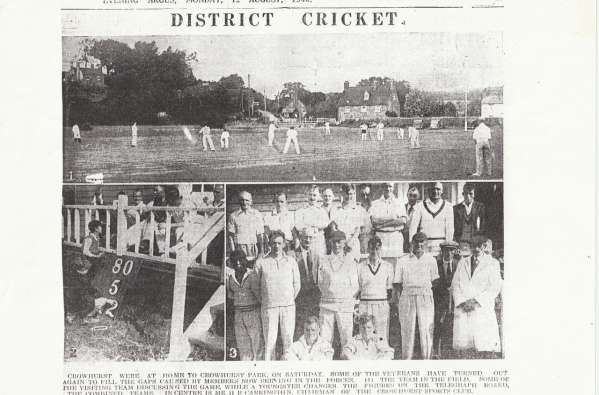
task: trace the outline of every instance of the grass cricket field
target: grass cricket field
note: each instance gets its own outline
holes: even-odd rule
[[[83,182],[87,175],[102,173],[104,182],[227,182],[250,181],[260,182],[325,181],[426,180],[485,179],[471,176],[475,168],[475,152],[472,131],[465,132],[460,129],[420,129],[420,149],[410,149],[407,133],[403,141],[399,140],[395,130],[386,129],[384,141],[375,141],[372,128],[367,141],[361,141],[358,128],[332,127],[330,136],[324,136],[324,128],[307,128],[297,130],[301,153],[297,155],[292,146],[287,154],[282,154],[286,129],[277,129],[274,147],[267,146],[267,127],[231,128],[230,146],[227,151],[220,147],[220,130],[213,130],[212,137],[216,151],[203,151],[201,141],[196,132],[200,127],[194,127],[192,133],[197,141],[193,144],[185,138],[182,126],[159,126],[139,125],[137,147],[130,147],[131,131],[129,126],[96,126],[90,131],[81,131],[82,143],[73,142],[71,128],[63,128],[63,173],[65,182]],[[492,146],[494,154],[491,179],[501,179],[503,175],[503,131],[501,127],[492,127]]]

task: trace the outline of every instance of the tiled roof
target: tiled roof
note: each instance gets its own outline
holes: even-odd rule
[[[385,105],[389,104],[389,100],[396,101],[397,97],[395,92],[392,92],[391,85],[383,85],[375,87],[359,86],[355,87],[351,87],[345,90],[338,103],[339,106],[364,106]],[[396,98],[392,98],[394,94]]]

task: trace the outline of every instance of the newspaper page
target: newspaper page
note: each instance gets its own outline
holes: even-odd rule
[[[54,65],[33,54],[27,61],[51,70],[53,102],[50,118],[39,121],[61,174],[44,182],[60,194],[50,209],[51,245],[43,259],[52,279],[28,297],[53,316],[47,327],[52,368],[42,374],[44,384],[20,372],[7,380],[6,393],[60,393],[64,395],[479,394],[592,393],[595,373],[594,165],[595,97],[595,4],[585,0],[562,8],[507,3],[497,0],[62,0],[58,13],[60,37],[39,53],[53,52]],[[6,339],[29,335],[31,328],[6,330]],[[37,168],[36,179],[48,178],[45,170]],[[556,19],[565,24],[557,35]]]

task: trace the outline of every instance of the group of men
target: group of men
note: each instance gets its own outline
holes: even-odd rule
[[[394,194],[394,185],[390,182],[382,184],[382,197],[358,202],[358,192],[353,185],[342,185],[342,204],[336,202],[334,190],[327,187],[321,194],[318,186],[311,186],[308,195],[308,205],[293,212],[287,207],[287,196],[283,191],[274,195],[275,210],[264,215],[252,207],[252,195],[246,191],[239,193],[240,208],[229,215],[227,227],[229,259],[227,294],[233,304],[235,336],[241,360],[274,359],[330,359],[333,354],[345,359],[393,359],[394,351],[389,342],[390,306],[397,306],[401,336],[401,358],[410,359],[414,356],[416,336],[419,332],[419,354],[422,358],[473,357],[491,357],[501,350],[494,301],[501,289],[500,265],[491,255],[492,242],[484,236],[486,216],[485,205],[474,200],[474,187],[467,183],[463,189],[463,202],[454,207],[442,197],[442,183],[433,184],[426,199],[420,201],[420,191],[414,187],[408,190],[408,202],[404,204]],[[339,344],[333,343],[335,327],[339,335]],[[357,336],[353,336],[355,320],[359,323]],[[283,349],[276,351],[278,337]]]

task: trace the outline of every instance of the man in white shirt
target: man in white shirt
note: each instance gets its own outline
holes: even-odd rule
[[[473,139],[475,140],[476,160],[476,171],[473,176],[482,176],[486,175],[491,176],[492,171],[491,160],[492,153],[490,144],[491,136],[491,130],[481,118],[478,125],[473,132]]]
[[[285,235],[286,245],[286,250],[289,251],[295,248],[295,238],[294,228],[295,226],[294,213],[288,210],[287,203],[287,197],[285,192],[282,191],[275,194],[274,201],[275,205],[275,209],[271,212],[264,214],[264,220],[265,232],[269,237],[275,231],[280,231]]]
[[[409,254],[410,250],[410,244],[409,231],[413,215],[417,207],[417,205],[420,201],[420,192],[416,186],[413,186],[408,189],[407,194],[407,203],[405,203],[406,212],[407,216],[407,221],[405,226],[402,232],[404,239],[404,252]]]
[[[273,120],[271,120],[268,129],[268,146],[273,146],[273,142],[274,142],[276,128],[275,124]]]
[[[377,128],[376,135],[378,141],[383,141],[384,139],[384,124],[382,121],[377,124]]]
[[[314,253],[321,255],[326,255],[326,246],[324,234],[324,230],[329,226],[330,220],[327,212],[319,205],[320,193],[318,186],[312,186],[309,191],[308,198],[308,206],[295,211],[294,215],[296,230],[299,232],[306,228],[311,228],[315,230],[317,235],[313,240],[311,248]]]
[[[330,125],[328,121],[326,122],[325,123],[325,136],[329,136],[331,133]]]
[[[401,258],[397,263],[393,282],[399,295],[398,309],[401,331],[402,353],[402,359],[412,359],[414,350],[416,327],[417,322],[420,336],[420,344],[422,359],[430,359],[432,353],[434,330],[434,301],[432,288],[437,285],[439,277],[437,263],[434,257],[424,251],[427,240],[426,234],[419,232],[412,239],[412,253]]]
[[[292,125],[287,131],[286,135],[287,139],[283,150],[283,154],[287,153],[291,144],[292,143],[293,143],[295,148],[296,154],[300,155],[300,151],[299,144],[297,138],[297,131],[296,131],[294,126]]]
[[[360,236],[366,234],[370,229],[370,218],[366,209],[357,202],[357,194],[356,187],[351,184],[345,184],[341,186],[344,196],[343,205],[333,212],[330,220],[336,224],[337,229],[345,233],[347,238],[347,245],[351,250],[347,253],[355,259],[359,260],[361,249],[361,245]],[[367,244],[367,240],[364,242]]]
[[[320,325],[317,316],[310,316],[303,322],[303,334],[298,341],[294,342],[284,355],[283,359],[289,361],[316,361],[331,360],[333,356],[333,349],[329,343],[320,336]]]
[[[419,131],[413,126],[409,126],[408,129],[408,133],[410,144],[410,148],[414,149],[416,148],[420,148],[419,137]]]
[[[403,141],[405,132],[404,128],[400,127],[398,129],[398,139]]]
[[[137,142],[138,130],[136,122],[134,122],[134,123],[131,127],[131,145],[132,147],[136,147],[137,146]]]
[[[229,252],[240,249],[244,251],[248,260],[252,260],[262,254],[264,227],[262,216],[259,211],[252,208],[252,195],[246,191],[239,192],[239,200],[240,208],[228,216],[227,230],[229,241]]]
[[[230,134],[228,130],[227,129],[223,129],[223,132],[221,133],[220,142],[221,148],[226,149],[230,148],[229,147],[229,140]]]
[[[200,129],[199,133],[203,135],[202,136],[203,151],[207,151],[207,150],[209,146],[211,151],[215,151],[215,150],[211,135],[211,130],[209,126],[205,125]]]
[[[321,335],[327,342],[332,343],[335,323],[338,329],[342,348],[351,338],[353,329],[353,317],[355,301],[359,288],[357,273],[357,262],[350,256],[346,255],[344,251],[346,237],[342,231],[336,231],[331,234],[332,250],[331,255],[319,256],[316,266],[316,282],[321,292],[320,309]]]
[[[424,232],[428,238],[428,252],[435,256],[440,253],[440,244],[444,242],[448,242],[453,240],[454,232],[454,226],[453,209],[451,203],[442,198],[443,186],[441,182],[437,182],[429,189],[429,197],[418,204],[411,220],[409,233],[411,238],[418,232]]]
[[[369,212],[373,229],[382,242],[382,258],[396,258],[403,255],[403,236],[402,231],[405,225],[407,218],[404,205],[395,197],[393,192],[394,186],[393,182],[387,182],[382,185],[382,196],[378,199],[372,202]]]
[[[280,330],[284,356],[292,344],[295,325],[295,299],[299,293],[301,286],[300,274],[295,259],[291,256],[284,253],[285,236],[276,230],[273,234],[271,241],[271,252],[268,256],[258,259],[255,266],[255,270],[259,280],[261,300],[261,314],[265,345],[265,360],[275,360],[275,349],[278,331]]]
[[[81,139],[80,130],[78,124],[74,124],[72,128],[74,142],[77,142],[81,144]]]
[[[375,319],[376,335],[388,342],[389,336],[389,317],[390,311],[389,302],[391,295],[394,272],[394,268],[392,264],[386,261],[382,260],[381,255],[382,242],[377,236],[373,236],[369,241],[368,245],[369,249],[369,256],[367,260],[359,264],[358,269],[358,280],[360,288],[360,295],[359,312],[371,314]]]
[[[451,288],[454,305],[453,348],[458,353],[457,357],[478,358],[491,358],[501,351],[501,345],[497,318],[495,312],[495,300],[501,290],[502,284],[499,262],[484,251],[487,238],[483,236],[474,236],[471,247],[472,256],[462,258],[459,262],[453,277]]]
[[[387,341],[375,332],[376,319],[373,315],[366,313],[362,313],[359,318],[359,334],[351,339],[343,348],[342,359],[351,360],[392,360],[394,356],[394,349],[388,346]]]
[[[361,136],[361,141],[366,141],[367,139],[367,133],[368,127],[364,121],[360,126]]]

